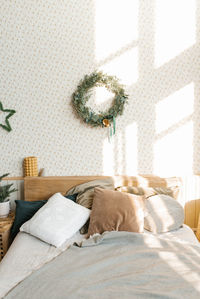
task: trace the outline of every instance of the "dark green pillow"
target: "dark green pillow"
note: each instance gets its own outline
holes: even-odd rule
[[[76,200],[78,193],[71,195],[65,195],[63,196],[75,202],[76,204]]]
[[[11,231],[11,240],[13,240],[16,236],[19,231],[20,227],[27,221],[31,219],[38,210],[46,203],[47,203],[47,200],[35,201],[30,202],[32,201],[15,200],[16,205],[16,209],[15,218]],[[73,194],[73,195],[64,196],[67,198],[75,202],[76,202],[76,200],[77,194]]]
[[[36,212],[48,201],[46,200],[36,201],[30,202],[32,201],[15,200],[16,205],[16,209],[15,218],[11,231],[11,240],[13,240],[16,236],[19,231],[20,227],[27,221],[31,219]]]

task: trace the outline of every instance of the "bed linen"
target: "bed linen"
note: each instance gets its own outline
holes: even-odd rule
[[[46,263],[50,261],[61,253],[69,248],[69,246],[75,242],[79,242],[85,238],[85,236],[80,234],[79,232],[69,239],[59,248],[57,248],[42,241],[28,234],[23,232],[19,232],[8,251],[3,259],[0,264],[0,298],[3,298],[7,292],[37,269],[41,267]]]
[[[190,227],[184,224],[180,228],[175,230],[164,233],[156,234],[154,234],[159,236],[159,238],[166,240],[173,240],[182,243],[190,243],[196,245],[200,247],[200,241],[199,243],[194,233]],[[145,230],[145,234],[153,234],[150,232]]]
[[[83,240],[81,247],[76,246],[72,246],[50,262],[46,264],[23,281],[7,294],[6,298],[75,298],[170,298],[199,298],[200,294],[200,247],[198,243],[194,242],[192,243],[185,240],[181,242],[178,238],[171,238],[170,234],[156,235],[148,233],[141,234],[125,232],[106,232],[101,235],[97,235],[87,240]]]

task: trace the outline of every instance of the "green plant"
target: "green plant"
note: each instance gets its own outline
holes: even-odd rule
[[[9,197],[10,193],[15,192],[18,190],[14,188],[12,190],[11,188],[13,184],[6,184],[8,185],[0,186],[0,203],[5,202],[9,200]],[[0,182],[1,182],[3,178],[9,175],[9,173],[5,174],[0,177]]]

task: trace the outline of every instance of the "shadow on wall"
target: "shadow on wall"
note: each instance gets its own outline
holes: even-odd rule
[[[4,20],[2,30],[2,72],[0,72],[0,86],[3,101],[7,107],[13,107],[18,112],[12,120],[13,132],[7,134],[1,130],[1,153],[0,168],[2,173],[11,172],[13,176],[22,174],[22,158],[31,155],[39,157],[39,167],[45,167],[45,175],[102,175],[125,174],[129,175],[154,173],[160,176],[178,175],[186,173],[199,172],[200,158],[199,142],[200,138],[200,27],[200,0],[108,0],[97,0],[57,1],[54,6],[50,1],[38,1],[33,4],[29,1],[5,1],[1,2],[1,13]],[[124,114],[117,118],[117,130],[113,143],[109,144],[106,130],[99,127],[92,129],[78,118],[70,106],[71,96],[80,80],[87,74],[91,73],[95,68],[118,77],[126,87],[129,98]],[[93,99],[88,105],[93,105]],[[106,109],[105,102],[102,109]]]
[[[199,172],[200,158],[199,143],[200,132],[199,128],[200,122],[200,39],[200,0],[172,1],[153,1],[126,1],[126,10],[123,3],[116,5],[112,15],[116,15],[117,33],[115,28],[112,33],[113,39],[110,43],[111,50],[116,45],[115,51],[97,62],[97,66],[108,73],[118,75],[122,82],[128,86],[129,102],[123,116],[117,119],[117,133],[112,144],[105,140],[103,146],[103,168],[104,174],[123,174],[132,175],[138,173],[146,174],[153,173],[163,176],[190,174],[194,172]],[[101,41],[101,48],[105,37],[105,32],[98,31],[98,23],[99,17],[96,22],[97,28],[96,37],[98,46],[98,37]],[[119,15],[127,13],[125,23],[117,23]],[[98,7],[97,14],[101,14],[106,3],[101,1],[102,8]],[[118,46],[116,34],[120,42],[124,41],[124,45]],[[108,49],[97,54],[109,53]],[[106,16],[101,21],[106,23]],[[136,25],[133,20],[138,20]],[[127,36],[122,36],[125,31]],[[136,32],[132,29],[137,28]],[[123,30],[119,31],[121,26]]]

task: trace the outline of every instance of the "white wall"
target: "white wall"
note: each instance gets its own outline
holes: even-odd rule
[[[34,155],[38,157],[39,167],[45,167],[45,175],[79,175],[155,173],[159,175],[171,175],[200,172],[200,7],[200,0],[86,0],[67,0],[61,1],[43,0],[1,0],[0,10],[1,20],[0,83],[1,100],[6,108],[14,108],[17,112],[10,120],[13,131],[8,133],[0,128],[0,173],[10,172],[12,176],[22,175],[22,161],[24,157]],[[92,128],[84,124],[75,114],[71,105],[71,95],[84,75],[91,73],[96,68],[119,77],[125,86],[130,99],[122,116],[117,118],[117,133],[112,143],[108,144],[106,128]],[[94,105],[95,95],[88,104]],[[0,112],[0,122],[4,118]],[[111,105],[109,99],[106,106]]]

